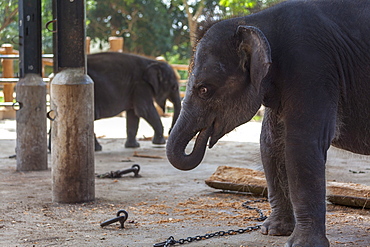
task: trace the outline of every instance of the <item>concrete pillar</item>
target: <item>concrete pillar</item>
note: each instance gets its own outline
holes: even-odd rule
[[[17,167],[17,171],[27,171],[44,170],[48,169],[47,150],[46,101],[46,85],[39,74],[27,74],[24,78],[20,79],[16,86],[17,96],[16,94],[16,99],[20,106],[20,109],[16,112],[17,134],[16,145]]]
[[[123,52],[123,45],[124,41],[123,37],[109,37],[109,39],[110,49],[108,50],[115,52]]]
[[[51,84],[51,109],[54,113],[55,118],[52,127],[52,147],[51,151],[52,167],[52,181],[53,201],[64,203],[77,203],[91,201],[95,199],[94,151],[94,133],[93,128],[94,114],[93,83],[90,77],[84,73],[84,68],[69,68],[61,71],[54,78]]]
[[[17,132],[16,148],[17,162],[17,171],[23,171],[45,170],[48,168],[47,155],[47,138],[46,115],[46,86],[41,77],[42,66],[41,43],[41,2],[36,0],[19,0],[19,45],[19,73],[21,78],[16,85],[16,98],[21,108],[16,112]]]

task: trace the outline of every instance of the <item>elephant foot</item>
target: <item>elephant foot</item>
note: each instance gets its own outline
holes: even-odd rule
[[[285,247],[328,247],[331,245],[330,244],[324,233],[319,233],[313,228],[309,229],[305,229],[304,231],[295,230],[289,238],[286,244],[285,243]]]
[[[140,144],[135,140],[126,140],[125,144],[125,148],[136,148],[140,147]]]
[[[295,225],[295,221],[294,216],[289,216],[285,215],[281,216],[277,216],[273,214],[272,213],[266,221],[265,221],[261,227],[261,233],[265,235],[282,236],[287,236],[291,235],[294,229]]]
[[[152,142],[154,144],[165,144],[166,142],[165,137],[164,139],[163,135],[159,135],[161,136],[154,136]]]
[[[95,145],[95,151],[102,151],[102,147],[96,140]]]

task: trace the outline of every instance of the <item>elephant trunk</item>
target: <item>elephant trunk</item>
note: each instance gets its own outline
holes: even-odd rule
[[[181,108],[181,100],[179,95],[177,92],[177,94],[171,97],[170,96],[170,101],[172,102],[174,107],[174,111],[172,121],[171,127],[169,132],[171,133],[172,130],[180,114]]]
[[[190,121],[186,121],[188,118],[181,115],[179,119],[175,125],[168,139],[167,146],[167,155],[168,159],[172,165],[178,169],[183,170],[189,170],[193,169],[199,165],[202,160],[204,156],[208,140],[212,132],[212,127],[201,130],[197,137],[193,150],[190,154],[186,154],[185,151],[187,145],[190,141],[197,133],[197,131],[193,131]]]
[[[173,114],[171,127],[170,131],[170,133],[173,127],[174,127],[176,122],[179,117],[181,109],[181,104],[180,97],[179,99],[174,101],[173,103],[172,101],[173,105]]]

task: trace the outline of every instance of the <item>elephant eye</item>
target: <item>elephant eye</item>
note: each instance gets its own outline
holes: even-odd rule
[[[205,84],[201,85],[198,85],[197,89],[196,87],[195,89],[199,97],[203,99],[207,99],[212,95],[213,91],[211,86],[207,85],[203,85]]]
[[[199,88],[199,90],[200,94],[204,95],[207,94],[208,90],[206,87],[203,86]]]

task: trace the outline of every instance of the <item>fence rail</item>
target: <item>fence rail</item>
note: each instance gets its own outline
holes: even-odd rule
[[[10,44],[3,44],[0,48],[0,58],[3,71],[2,72],[2,78],[0,78],[0,85],[2,88],[4,99],[5,102],[0,102],[0,106],[11,107],[13,104],[14,98],[13,96],[15,84],[19,81],[20,78],[14,77],[14,69],[13,60],[19,59],[19,52],[13,49],[13,46]],[[181,79],[179,75],[178,71],[188,71],[188,65],[178,64],[170,64],[173,69],[178,76],[180,88],[186,87],[187,79]],[[110,51],[122,52],[123,42],[122,38],[115,37],[109,40],[110,42]],[[53,54],[42,54],[42,64],[43,68],[46,66],[53,66]],[[43,82],[50,83],[50,78],[43,77]],[[182,99],[185,95],[185,92],[181,90],[180,95]],[[89,47],[90,40],[91,39],[87,38],[86,46]],[[91,53],[89,49],[87,49],[87,53]]]
[[[19,78],[0,78],[0,84],[7,83],[15,83],[19,81]],[[50,82],[50,78],[42,78],[44,82]]]
[[[4,54],[0,54],[0,59],[19,59],[19,55],[17,54],[8,54],[10,55]],[[42,58],[52,58],[54,57],[53,54],[42,54]]]

